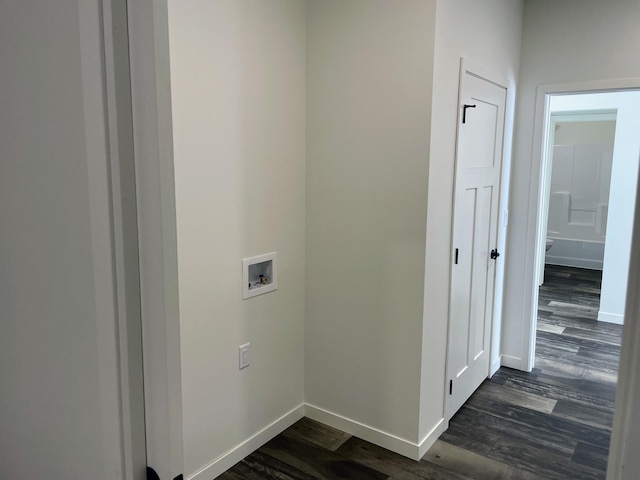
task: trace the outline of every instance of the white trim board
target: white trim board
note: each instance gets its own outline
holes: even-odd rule
[[[428,434],[422,439],[418,445],[418,460],[420,460],[433,445],[443,432],[446,430],[445,425],[445,421],[444,416],[436,423]]]
[[[301,404],[262,429],[235,447],[221,455],[210,463],[185,479],[189,480],[210,480],[220,475],[257,449],[304,417],[305,409],[305,405]]]
[[[611,323],[621,325],[623,325],[624,321],[624,315],[620,314],[599,311],[598,314],[597,320],[603,322]]]
[[[446,429],[443,417],[419,443],[414,443],[391,434],[315,406],[307,404],[301,404],[265,427],[261,430],[190,475],[185,480],[208,480],[215,478],[223,473],[257,449],[304,417],[311,419],[340,430],[398,454],[402,455],[418,462]]]
[[[501,365],[505,367],[525,371],[529,372],[533,369],[527,366],[525,362],[523,362],[522,358],[506,355],[501,355]]]
[[[490,367],[489,377],[492,377],[499,369],[503,364],[502,361],[502,355],[497,358],[492,360]]]
[[[444,418],[441,419],[431,430],[420,443],[414,443],[391,434],[358,422],[334,413],[312,405],[306,404],[305,409],[305,416],[312,419],[350,434],[381,447],[414,460],[419,461],[426,452],[435,442],[444,430]]]
[[[564,256],[547,255],[545,258],[545,264],[552,265],[566,266],[587,269],[594,270],[598,270],[602,271],[603,267],[603,261],[599,260],[593,260],[581,258],[568,257]]]

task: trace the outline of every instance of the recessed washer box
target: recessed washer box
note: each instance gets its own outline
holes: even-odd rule
[[[273,291],[277,289],[277,253],[274,252],[266,254],[243,259],[243,299],[247,299],[259,295]]]

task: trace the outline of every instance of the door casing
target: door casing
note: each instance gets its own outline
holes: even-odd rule
[[[102,0],[101,5],[105,85],[105,103],[107,112],[111,209],[114,235],[113,242],[115,285],[117,296],[117,324],[119,349],[121,414],[124,467],[123,478],[135,480],[146,480],[146,443],[141,308],[138,244],[138,223],[135,180],[135,168],[129,61],[129,44],[127,20],[127,0]]]
[[[140,282],[144,368],[145,410],[148,463],[162,479],[174,479],[183,473],[183,446],[182,403],[177,251],[171,103],[169,52],[168,6],[166,1],[146,0],[129,1],[127,6],[129,42],[131,97],[136,180],[136,196],[138,223]]]

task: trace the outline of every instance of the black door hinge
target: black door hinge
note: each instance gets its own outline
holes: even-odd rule
[[[459,256],[459,250],[457,247],[455,250],[455,262],[456,266],[458,264]]]
[[[452,395],[453,381],[454,380],[450,380],[449,389],[449,394]]]

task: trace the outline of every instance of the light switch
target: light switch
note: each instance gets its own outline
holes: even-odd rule
[[[239,346],[239,369],[244,369],[250,365],[250,343],[246,343],[246,344]]]

